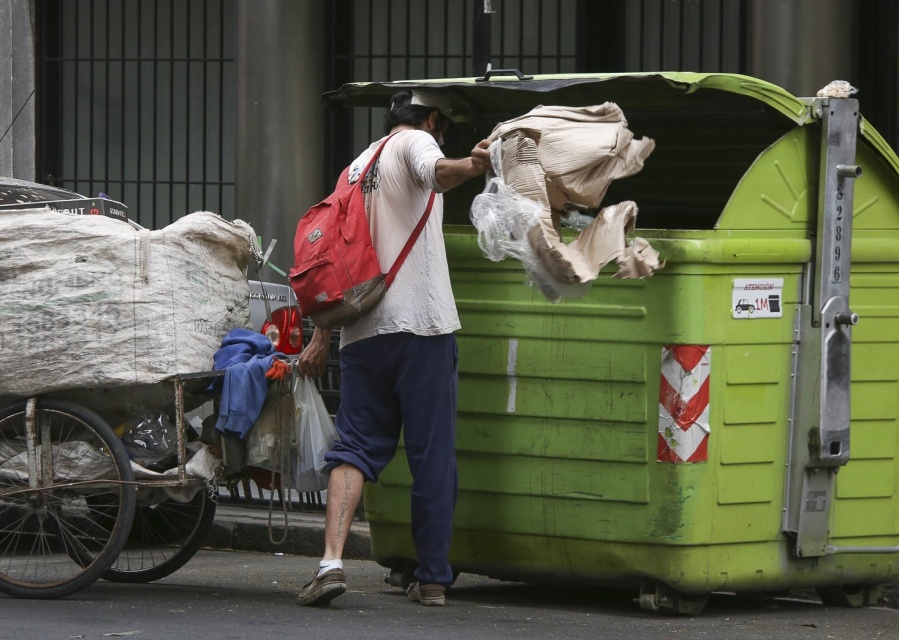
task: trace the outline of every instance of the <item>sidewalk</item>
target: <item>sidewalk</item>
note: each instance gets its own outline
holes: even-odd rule
[[[204,546],[212,549],[249,551],[321,557],[324,547],[324,513],[307,511],[289,510],[286,515],[286,537],[285,532],[285,513],[276,505],[271,514],[271,528],[269,524],[269,512],[267,508],[251,508],[218,503],[212,531]],[[354,521],[345,549],[344,558],[348,559],[371,560],[369,527],[367,522]]]

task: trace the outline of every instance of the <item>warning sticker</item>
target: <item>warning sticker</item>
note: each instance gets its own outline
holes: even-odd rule
[[[783,316],[782,306],[782,298],[783,278],[753,278],[751,279],[734,279],[734,283],[732,295],[732,318],[739,319],[779,318]]]

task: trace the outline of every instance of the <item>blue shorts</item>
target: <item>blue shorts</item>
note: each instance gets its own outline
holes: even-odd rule
[[[376,482],[381,472],[395,455],[403,425],[407,452],[422,453],[429,449],[435,456],[454,457],[458,352],[454,335],[420,336],[409,333],[381,335],[351,343],[340,350],[341,398],[335,425],[341,440],[325,458],[332,468],[342,463],[348,463],[359,469],[368,481]]]
[[[411,505],[411,532],[419,563],[414,575],[422,584],[437,583],[448,587],[453,581],[453,573],[448,561],[453,516],[458,490],[455,450],[458,352],[454,335],[424,336],[402,333],[377,336],[351,343],[340,350],[341,400],[335,425],[341,439],[325,457],[331,467],[346,463],[358,468],[369,482],[374,482],[396,453],[401,431],[412,476]]]

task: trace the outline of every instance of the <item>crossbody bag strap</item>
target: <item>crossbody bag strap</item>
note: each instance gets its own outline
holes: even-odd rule
[[[436,193],[432,191],[425,210],[423,214],[400,253],[385,278],[385,286],[389,287],[392,283],[396,275],[422,231],[429,217],[434,201]]]
[[[396,133],[396,131],[387,137],[381,144],[360,174],[355,184],[360,188],[365,177],[374,164],[378,159],[386,144]]]
[[[421,233],[429,217],[436,194],[436,192],[432,191],[429,198],[426,208],[423,214],[391,268],[385,277],[385,286],[389,287],[392,283],[396,275]],[[393,132],[381,144],[369,162],[360,174],[359,178],[355,184],[361,186],[363,180],[380,155],[386,144],[397,132]]]

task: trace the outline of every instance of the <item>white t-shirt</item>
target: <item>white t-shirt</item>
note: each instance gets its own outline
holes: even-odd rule
[[[451,286],[442,229],[443,217],[443,188],[436,182],[436,162],[444,156],[433,136],[423,130],[401,130],[389,140],[375,165],[365,177],[363,185],[372,238],[383,274],[388,272],[423,214],[432,190],[437,192],[430,215],[421,233],[380,303],[368,314],[352,325],[341,328],[341,347],[356,341],[377,335],[404,332],[420,335],[439,335],[451,333],[461,328]],[[375,142],[352,163],[349,170],[349,180],[354,183],[384,138]]]

